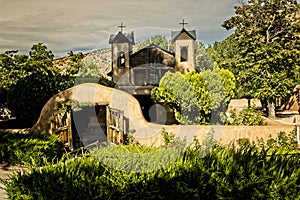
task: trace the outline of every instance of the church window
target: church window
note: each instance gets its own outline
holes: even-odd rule
[[[121,51],[123,52],[119,52],[118,54],[118,58],[117,62],[118,64],[118,68],[125,68],[125,52]]]
[[[158,70],[152,69],[150,69],[150,77],[149,78],[150,84],[154,85],[158,84]]]
[[[188,47],[184,46],[186,47],[181,47],[181,48],[180,51],[181,49],[180,55],[181,53],[181,57],[180,61],[183,62],[187,61],[188,57]]]

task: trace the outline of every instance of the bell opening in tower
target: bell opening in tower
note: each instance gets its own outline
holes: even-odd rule
[[[179,61],[183,62],[187,61],[188,55],[188,47],[181,47],[181,60]]]

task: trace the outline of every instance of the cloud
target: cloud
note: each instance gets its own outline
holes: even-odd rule
[[[213,1],[209,0],[146,0],[142,1],[138,0],[109,0],[111,1],[102,0],[98,1],[90,0],[83,1],[79,0],[64,0],[60,1],[56,0],[51,1],[29,0],[25,1],[17,0],[12,1],[8,0],[0,0],[0,52],[11,49],[16,49],[27,52],[32,45],[42,41],[54,52],[56,56],[63,56],[73,49],[93,49],[99,46],[108,38],[110,34],[116,33],[119,29],[116,27],[123,21],[126,26],[126,30],[137,30],[137,35],[142,33],[142,29],[146,30],[150,27],[159,27],[152,30],[152,34],[160,34],[163,29],[170,30],[178,30],[182,27],[178,24],[183,18],[188,22],[187,29],[197,29],[198,37],[206,44],[223,39],[223,38],[230,34],[220,27],[221,23],[234,14],[233,6],[237,2],[230,0],[217,0]]]

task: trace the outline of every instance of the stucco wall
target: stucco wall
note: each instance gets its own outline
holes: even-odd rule
[[[214,130],[215,139],[219,141],[222,144],[229,144],[230,142],[240,138],[248,138],[253,141],[254,141],[258,138],[268,139],[270,135],[275,138],[280,131],[291,132],[295,126],[282,125],[278,126],[260,126],[256,127],[238,126],[195,126],[173,125],[162,125],[149,123],[144,118],[138,101],[132,96],[122,91],[96,84],[90,83],[86,83],[84,84],[78,85],[62,92],[54,96],[47,102],[42,110],[38,121],[30,130],[44,134],[51,132],[50,125],[52,113],[57,110],[57,103],[66,100],[73,100],[84,103],[106,102],[112,108],[122,110],[124,111],[124,117],[128,119],[128,125],[125,131],[131,133],[140,144],[158,146],[164,144],[161,135],[163,127],[167,132],[171,132],[180,137],[185,137],[188,142],[192,142],[194,134],[201,142],[208,132]]]
[[[180,63],[181,53],[181,47],[188,47],[188,55],[187,62],[191,64],[191,65],[195,67],[195,55],[194,48],[195,50],[194,40],[190,39],[191,40],[176,40],[174,45],[176,58],[177,62]]]

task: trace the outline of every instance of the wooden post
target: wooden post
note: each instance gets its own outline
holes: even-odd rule
[[[299,124],[297,125],[296,126],[296,131],[297,143],[297,147],[300,148],[300,124]]]
[[[120,119],[119,117],[120,122],[119,133],[118,142],[119,144],[123,144],[124,127],[124,112],[123,110],[120,114]]]
[[[109,144],[111,141],[110,134],[111,136],[111,129],[110,127],[111,123],[110,119],[111,121],[110,111],[110,107],[108,106],[106,106],[106,120],[107,134],[107,143]]]
[[[71,111],[67,111],[67,126],[68,142],[69,148],[72,152],[74,150],[73,147],[72,131],[71,122]]]

